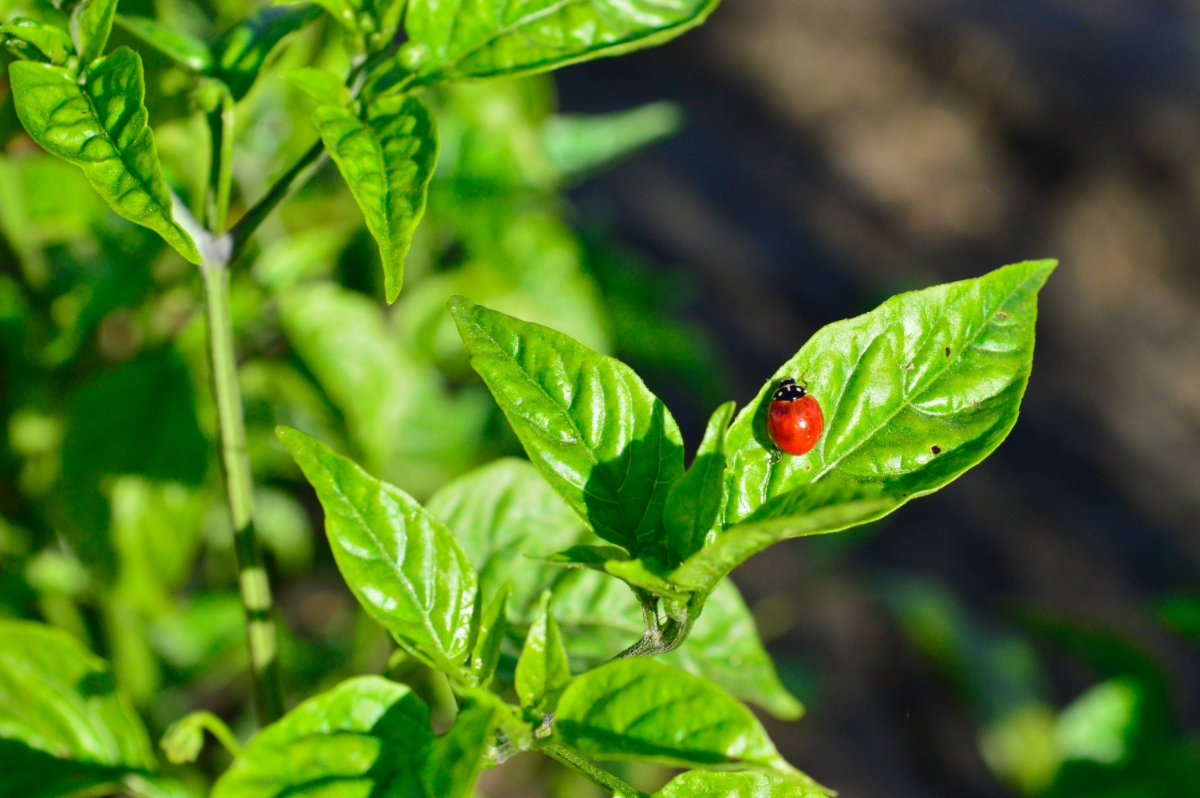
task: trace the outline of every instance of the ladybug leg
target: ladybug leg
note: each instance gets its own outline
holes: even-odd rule
[[[782,455],[781,451],[777,448],[774,448],[771,455],[770,464],[773,466],[779,463],[781,459]]]

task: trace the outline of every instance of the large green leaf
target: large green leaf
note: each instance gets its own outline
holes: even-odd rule
[[[249,92],[269,54],[284,37],[302,28],[320,16],[321,10],[318,6],[303,3],[299,4],[267,6],[256,11],[224,33],[212,46],[213,74],[225,82],[235,100],[239,100]]]
[[[126,696],[118,691],[110,669],[73,638],[60,630],[34,623],[8,620],[0,622],[0,795],[49,798],[119,781],[124,773],[149,771],[156,766],[145,729]]]
[[[870,313],[822,328],[780,369],[736,419],[726,439],[729,465],[723,524],[727,527],[751,517],[766,501],[810,484],[829,481],[880,487],[880,492],[901,502],[937,490],[986,457],[1003,440],[1015,422],[1032,365],[1037,293],[1055,266],[1055,261],[1033,261],[1005,267],[978,278],[895,296]],[[781,377],[803,381],[824,410],[825,430],[815,448],[805,456],[784,456],[775,463],[774,448],[764,428],[769,396]]]
[[[677,425],[665,407],[630,368],[616,360],[593,351],[561,333],[477,305],[458,296],[449,305],[475,370],[482,376],[538,470],[600,537],[628,548],[632,553],[660,551],[659,524],[667,491],[683,469],[682,442]]]
[[[144,79],[140,56],[123,46],[90,66],[81,85],[67,68],[29,62],[12,63],[9,72],[18,116],[33,139],[48,151],[80,167],[100,195],[119,215],[156,231],[188,260],[199,264],[200,256],[194,243],[173,217],[172,200],[162,173],[144,102]]]
[[[427,83],[543,71],[594,58],[615,55],[664,42],[703,22],[717,4],[715,0],[474,0],[409,0],[404,26],[411,45],[422,47],[412,55],[420,81]]]
[[[446,673],[457,677],[468,652],[477,581],[474,569],[448,529],[404,492],[372,477],[347,458],[341,457],[313,438],[281,426],[278,435],[314,487],[326,513],[326,529],[335,559],[350,588],[369,613],[413,652]]]
[[[571,679],[570,666],[559,629],[553,615],[553,594],[547,590],[542,596],[538,612],[530,626],[515,672],[515,688],[522,707],[539,716],[551,714]]]
[[[334,105],[321,105],[314,111],[313,118],[328,151],[340,170],[364,215],[368,228],[378,244],[384,269],[386,298],[390,303],[399,296],[403,279],[403,266],[415,230],[424,212],[429,182],[436,164],[438,148],[435,117],[417,97],[392,96],[380,99],[368,106],[365,121],[347,108]]]
[[[690,771],[675,777],[652,798],[825,798],[826,794],[816,786],[797,779],[787,779],[771,774],[746,772],[736,773],[719,773],[700,771]]]
[[[548,564],[542,558],[592,536],[580,520],[527,461],[508,458],[489,463],[449,483],[429,500],[427,508],[450,528],[478,571],[481,590],[485,596],[494,595],[507,582],[513,587],[509,604],[512,612],[523,618],[526,610],[535,606],[538,595],[562,574],[562,567]]]
[[[631,658],[612,662],[576,677],[560,699],[554,719],[555,735],[563,742],[585,754],[604,759],[627,759],[653,761],[675,766],[764,767],[787,773],[794,772],[778,753],[757,719],[746,707],[711,682],[648,658]]]
[[[484,756],[492,742],[497,719],[497,710],[493,702],[474,702],[459,714],[449,732],[433,741],[425,754],[420,774],[427,798],[466,798],[473,794],[472,789],[485,761]]]
[[[57,26],[28,19],[17,19],[0,26],[0,32],[9,36],[31,44],[43,55],[56,65],[63,65],[75,49],[68,33]]]
[[[279,796],[320,796],[324,798],[347,798],[370,795],[393,796],[423,795],[420,779],[421,753],[433,738],[428,707],[406,686],[371,675],[348,680],[329,692],[308,699],[277,722],[260,731],[213,787],[212,798],[275,798]]]
[[[702,548],[714,527],[722,504],[726,463],[725,450],[725,439],[734,408],[733,401],[720,406],[710,419],[695,459],[687,471],[672,487],[667,497],[663,515],[668,550],[672,563],[678,563]]]
[[[208,47],[202,42],[176,28],[159,22],[151,18],[118,15],[116,21],[118,25],[179,63],[197,72],[206,72],[211,67],[212,57]]]

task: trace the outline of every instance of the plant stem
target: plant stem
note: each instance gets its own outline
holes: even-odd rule
[[[219,83],[221,94],[221,107],[208,114],[212,145],[212,155],[209,182],[209,194],[206,213],[209,230],[217,237],[226,231],[232,184],[232,166],[234,135],[234,101],[227,88]]]
[[[278,664],[277,633],[273,617],[270,584],[262,563],[253,522],[253,484],[246,444],[246,437],[239,385],[229,298],[230,276],[227,257],[212,257],[206,252],[201,268],[205,291],[213,391],[217,406],[221,447],[221,458],[234,534],[235,552],[241,599],[247,615],[247,633],[255,707],[259,725],[264,726],[282,716],[283,701]]]
[[[622,798],[650,798],[646,794],[639,791],[614,775],[603,769],[587,758],[561,745],[549,745],[538,750],[555,760],[569,767],[604,789],[610,794]]]
[[[275,207],[291,193],[293,189],[303,184],[319,166],[318,162],[325,154],[323,143],[319,138],[312,146],[271,188],[265,196],[248,211],[231,229],[232,249],[230,262],[234,261],[241,252],[249,238]]]

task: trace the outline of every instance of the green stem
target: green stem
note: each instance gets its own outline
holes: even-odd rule
[[[555,760],[569,767],[618,798],[650,798],[646,794],[639,791],[585,757],[561,745],[549,745],[538,750]]]
[[[270,584],[262,562],[253,523],[253,484],[246,444],[246,437],[239,385],[229,298],[230,276],[227,259],[206,251],[201,270],[205,291],[213,390],[218,412],[222,464],[234,534],[235,552],[241,598],[247,615],[247,634],[251,663],[255,709],[261,727],[282,716],[283,700],[279,675],[277,633],[273,617]]]
[[[289,195],[295,188],[299,188],[319,166],[318,161],[325,154],[323,143],[319,138],[312,146],[271,188],[266,195],[248,211],[231,229],[232,249],[230,262],[234,262],[243,249],[248,240],[275,207]]]
[[[232,169],[234,134],[234,101],[228,89],[222,84],[217,84],[221,93],[220,108],[208,114],[212,145],[212,153],[209,182],[209,194],[206,212],[209,229],[215,236],[224,233],[227,224],[232,184]]]

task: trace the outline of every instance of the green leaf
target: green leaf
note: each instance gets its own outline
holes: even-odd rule
[[[475,571],[449,530],[402,490],[377,480],[350,461],[305,434],[281,426],[277,434],[313,485],[326,513],[326,529],[336,561],[352,591],[369,613],[415,654],[452,677],[457,677],[468,649],[477,583]]]
[[[494,676],[507,630],[506,607],[512,591],[512,583],[505,583],[495,595],[482,613],[470,661],[470,674],[473,685],[482,688],[487,688]]]
[[[320,16],[321,10],[317,5],[301,4],[266,6],[256,11],[223,34],[212,46],[213,74],[225,82],[235,100],[240,100],[249,92],[269,54],[284,37],[302,28]]]
[[[797,779],[789,779],[770,774],[745,772],[737,773],[718,773],[699,771],[690,771],[675,777],[652,798],[825,798],[826,793],[816,786]]]
[[[189,261],[199,264],[201,258],[191,238],[174,219],[171,199],[159,162],[144,103],[144,81],[140,56],[123,46],[88,68],[83,86],[64,68],[29,62],[18,62],[10,65],[10,78],[18,116],[33,139],[49,152],[80,167],[94,187],[116,213],[129,220],[155,230]]]
[[[482,592],[486,595],[498,593],[506,583],[513,585],[509,607],[522,617],[527,608],[536,605],[539,594],[561,574],[561,568],[548,564],[542,559],[556,550],[591,536],[583,524],[526,460],[504,458],[478,468],[446,485],[429,500],[427,508],[452,530],[478,572]]]
[[[591,173],[625,157],[640,149],[674,134],[681,127],[683,120],[681,111],[675,104],[667,102],[655,102],[633,109],[604,115],[557,115],[547,120],[541,127],[541,140],[546,156],[560,174],[566,177],[576,177]]]
[[[197,759],[204,743],[204,731],[209,731],[235,758],[240,752],[241,748],[236,738],[222,719],[207,711],[193,711],[169,726],[163,736],[160,745],[171,763],[180,764],[193,762]]]
[[[214,785],[211,798],[276,798],[283,795],[360,796],[371,794],[395,796],[422,794],[419,778],[421,750],[433,741],[428,708],[408,687],[373,675],[347,680],[332,690],[307,700],[278,721],[260,731]]]
[[[31,622],[0,620],[0,794],[15,796],[58,796],[118,781],[125,773],[150,771],[156,767],[146,730],[126,696],[118,691],[111,672],[104,662],[90,653],[76,639],[57,629]]]
[[[614,0],[491,0],[445,2],[440,0],[410,0],[404,22],[410,48],[422,47],[411,59],[421,83],[539,72],[598,57],[615,55],[662,43],[703,22],[717,4],[717,0],[673,0],[667,3],[644,0],[621,2]]]
[[[663,503],[670,485],[683,471],[682,441],[674,418],[631,369],[614,359],[592,351],[565,335],[474,304],[463,297],[453,298],[449,306],[476,371],[482,376],[535,465],[550,484],[601,538],[625,547],[635,554],[661,546],[657,538]]]
[[[631,658],[612,662],[576,677],[560,699],[554,719],[555,734],[568,745],[585,754],[603,759],[625,759],[657,762],[673,766],[762,767],[786,773],[794,772],[778,753],[757,719],[746,707],[711,682],[648,658]]]
[[[472,795],[472,790],[485,761],[484,757],[493,740],[497,711],[491,702],[473,703],[459,714],[449,732],[434,741],[425,756],[419,773],[427,798],[466,798]]]
[[[69,34],[56,26],[28,19],[17,19],[9,23],[0,25],[0,32],[29,43],[35,47],[54,64],[62,66],[75,51]]]
[[[553,595],[548,589],[542,595],[539,610],[531,625],[516,667],[515,678],[515,688],[522,707],[538,716],[552,714],[560,696],[571,680],[570,666],[559,629],[553,617]]]
[[[312,98],[322,104],[331,104],[337,106],[344,106],[350,103],[350,96],[349,91],[341,77],[326,69],[311,67],[304,67],[286,72],[282,75],[292,82]]]
[[[212,57],[208,48],[204,43],[171,26],[165,25],[151,18],[117,15],[116,20],[118,25],[144,42],[152,46],[178,63],[183,65],[196,72],[208,72],[212,63]]]
[[[663,517],[668,551],[673,563],[678,563],[703,548],[710,532],[713,531],[723,499],[726,462],[724,447],[726,435],[736,405],[732,401],[718,408],[710,419],[695,459],[689,469],[671,488],[664,507]]]
[[[711,588],[738,565],[755,554],[785,539],[834,532],[881,517],[899,506],[901,500],[884,494],[879,485],[849,483],[834,478],[811,487],[804,487],[778,497],[759,508],[749,519],[718,534],[711,544],[690,557],[667,577],[678,589],[703,592]]]
[[[315,0],[323,7],[350,33],[358,34],[357,40],[353,42],[352,48],[372,53],[377,53],[387,49],[391,46],[405,7],[405,0]]]
[[[1032,261],[1002,268],[977,279],[960,281],[894,297],[870,313],[821,328],[776,374],[738,416],[728,434],[729,475],[723,522],[727,528],[752,516],[770,499],[824,481],[873,486],[898,504],[941,488],[992,452],[1014,425],[1032,366],[1037,293],[1057,263],[1053,261]],[[771,391],[784,376],[803,381],[824,410],[825,429],[815,448],[805,456],[784,456],[774,463],[774,448],[764,426]]]
[[[117,0],[83,0],[73,10],[70,20],[70,34],[82,65],[86,67],[91,64],[102,55],[109,38],[116,12]]]
[[[368,106],[365,122],[345,107],[323,104],[314,111],[313,121],[364,215],[368,228],[379,246],[385,277],[385,294],[389,302],[395,301],[401,291],[404,260],[411,245],[413,234],[425,210],[428,186],[436,164],[438,147],[435,117],[419,99],[410,96],[382,98]]]

